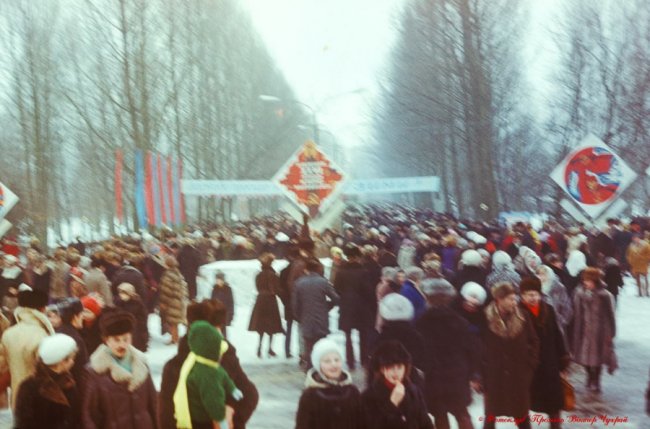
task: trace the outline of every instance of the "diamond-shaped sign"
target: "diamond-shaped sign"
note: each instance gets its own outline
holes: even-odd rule
[[[298,150],[276,174],[272,180],[282,191],[290,199],[304,212],[309,214],[312,218],[325,212],[330,205],[339,195],[346,177],[342,172],[317,146],[313,141],[309,140]]]
[[[594,219],[600,214],[633,182],[637,175],[609,146],[593,135],[588,135],[573,152],[568,155],[555,169],[551,174],[551,178],[570,195],[574,202]]]

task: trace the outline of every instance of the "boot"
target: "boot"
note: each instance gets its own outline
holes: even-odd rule
[[[262,340],[260,337],[260,339],[257,352],[257,357],[260,358],[262,357],[261,353],[262,345]]]

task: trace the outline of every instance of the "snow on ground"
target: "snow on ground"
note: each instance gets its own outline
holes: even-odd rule
[[[273,346],[279,357],[271,358],[266,356],[266,344],[262,359],[256,357],[258,335],[247,330],[255,295],[254,278],[259,269],[258,261],[227,261],[207,265],[201,268],[202,277],[199,282],[199,295],[207,298],[216,270],[222,270],[233,289],[236,306],[234,321],[228,332],[229,339],[236,348],[243,367],[260,392],[260,403],[248,426],[251,429],[293,428],[295,413],[304,382],[304,373],[298,369],[297,358],[289,359],[284,358],[284,336],[276,335]],[[581,368],[575,366],[572,378],[577,394],[578,410],[562,415],[566,419],[575,416],[582,418],[598,418],[602,416],[628,418],[628,424],[616,423],[616,428],[650,429],[650,417],[644,414],[644,396],[648,381],[648,369],[650,365],[650,298],[636,298],[636,287],[628,277],[625,286],[619,297],[617,314],[618,332],[615,342],[619,359],[620,369],[613,375],[603,374],[603,392],[600,398],[586,392],[583,386],[585,377]],[[158,316],[152,315],[149,320],[151,340],[147,354],[155,383],[159,387],[162,368],[166,361],[175,355],[177,347],[166,344],[170,337],[160,335],[160,322]],[[481,418],[483,414],[482,397],[475,394],[470,410],[476,428],[482,428]],[[335,328],[338,314],[336,309],[331,312],[330,325],[333,339],[343,346],[345,336]],[[593,423],[564,423],[563,428],[598,428],[615,427],[598,420]],[[11,418],[8,412],[0,413],[0,428],[11,428]],[[362,390],[364,375],[360,369],[352,373],[355,382]],[[295,357],[298,352],[298,337],[294,334],[292,341],[292,350]],[[513,424],[499,423],[497,429],[514,428]],[[286,265],[286,261],[275,261],[277,270]],[[532,427],[547,428],[546,424],[536,425]],[[456,427],[452,417],[452,427]]]

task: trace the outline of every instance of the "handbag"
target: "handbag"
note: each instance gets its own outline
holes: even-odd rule
[[[570,383],[568,379],[561,375],[561,382],[563,391],[564,403],[563,410],[568,411],[573,411],[576,407],[576,403],[575,390],[571,383]]]

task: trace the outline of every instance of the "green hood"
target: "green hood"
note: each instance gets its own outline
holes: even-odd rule
[[[190,327],[188,338],[188,343],[191,351],[199,356],[218,362],[220,358],[221,345],[223,338],[217,329],[205,321],[196,321]]]

